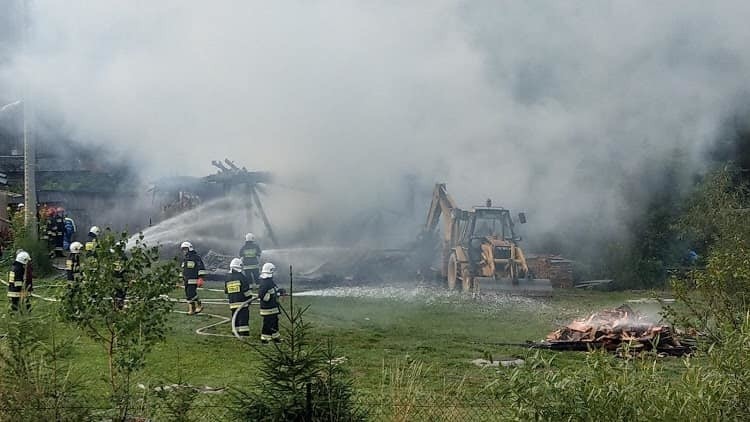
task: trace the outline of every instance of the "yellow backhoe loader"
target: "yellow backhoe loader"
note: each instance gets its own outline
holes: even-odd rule
[[[549,279],[534,279],[522,250],[517,243],[520,239],[514,231],[514,222],[510,211],[500,207],[493,207],[489,199],[485,206],[464,210],[457,207],[454,201],[447,193],[445,184],[436,184],[426,222],[420,239],[435,238],[439,222],[442,216],[440,275],[442,279],[447,281],[447,287],[452,290],[459,286],[465,291],[478,291],[481,283],[493,289],[527,291],[552,291],[552,285]],[[526,219],[524,213],[518,213],[519,223],[525,223]]]

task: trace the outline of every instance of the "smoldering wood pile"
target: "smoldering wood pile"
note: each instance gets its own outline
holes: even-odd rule
[[[576,319],[566,326],[554,331],[547,336],[545,341],[538,345],[542,347],[555,350],[586,350],[598,348],[604,348],[611,351],[619,350],[623,346],[627,345],[630,351],[655,350],[660,353],[679,356],[689,353],[692,349],[692,342],[686,341],[681,342],[675,335],[671,327],[654,323],[645,316],[632,310],[629,306],[624,305],[617,308],[604,310],[595,313],[586,318]]]

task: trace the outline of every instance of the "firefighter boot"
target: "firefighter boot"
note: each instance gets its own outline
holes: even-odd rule
[[[187,306],[188,310],[187,314],[189,315],[193,315],[195,313],[194,309],[194,305],[192,302],[188,302]]]
[[[195,314],[202,312],[203,308],[202,304],[200,300],[197,300],[195,305],[194,312]]]

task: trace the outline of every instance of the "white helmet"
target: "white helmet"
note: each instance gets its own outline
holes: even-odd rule
[[[273,277],[273,275],[276,270],[276,269],[275,265],[269,262],[263,265],[262,270],[260,276],[261,279],[269,278]]]
[[[186,248],[191,251],[195,249],[194,248],[193,245],[189,242],[188,241],[184,241],[181,245],[180,248],[182,249]]]
[[[92,226],[89,231],[89,233],[91,233],[97,236],[99,236],[101,232],[101,229],[97,226]]]
[[[240,258],[234,258],[230,263],[230,270],[233,270],[242,271],[242,259]]]
[[[18,208],[23,208],[25,207],[24,203],[19,203],[18,206]]]
[[[255,241],[255,237],[254,234],[250,233],[248,233],[245,235],[245,239],[247,242],[251,242]]]
[[[17,255],[15,260],[20,263],[24,265],[26,265],[31,259],[31,257],[28,252],[21,250]]]
[[[76,242],[71,243],[70,248],[70,252],[75,254],[80,253],[83,248],[83,244],[79,242],[76,241]]]

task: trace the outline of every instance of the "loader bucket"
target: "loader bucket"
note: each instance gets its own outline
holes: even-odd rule
[[[518,280],[518,284],[514,285],[510,278],[501,278],[497,279],[489,277],[478,277],[474,280],[479,282],[479,287],[480,291],[491,291],[506,292],[512,294],[518,294],[522,295],[527,294],[532,295],[549,294],[554,290],[550,279],[522,279]]]

